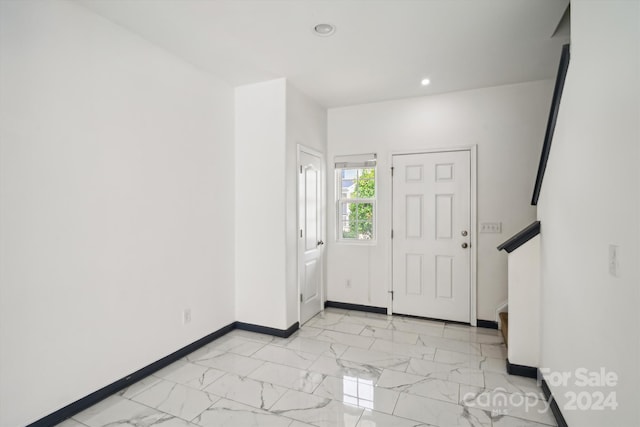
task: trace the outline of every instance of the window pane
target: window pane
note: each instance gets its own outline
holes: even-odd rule
[[[356,190],[357,198],[371,198],[375,197],[375,169],[370,168],[366,169],[358,169],[358,179],[357,186]]]
[[[342,227],[341,237],[345,239],[356,239],[357,237],[356,232],[355,234],[355,229],[351,229],[350,226],[349,220],[348,219],[343,222]]]
[[[342,198],[352,198],[356,188],[357,176],[357,169],[343,169],[341,173],[341,190],[340,188]]]
[[[375,168],[356,168],[354,169],[340,169],[340,196],[342,199],[367,198],[375,198]]]
[[[358,170],[358,174],[359,178],[363,179],[372,178],[375,176],[375,169],[371,168],[368,168],[364,169],[360,169]]]
[[[353,203],[348,203],[348,227],[349,235],[359,239],[371,239],[373,236],[373,203],[359,203],[355,202]],[[343,237],[344,233],[345,226],[343,226]]]
[[[357,169],[342,169],[342,179],[353,180],[355,180],[357,177]]]

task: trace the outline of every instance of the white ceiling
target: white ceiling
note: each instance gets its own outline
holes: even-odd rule
[[[245,0],[76,0],[95,12],[127,28],[189,62],[222,78],[235,86],[282,77],[326,107],[332,107],[455,91],[550,78],[555,77],[562,44],[568,41],[566,34],[551,38],[568,4],[567,0]],[[313,34],[312,27],[323,22],[333,23],[337,29],[332,37],[319,37]],[[423,88],[419,81],[425,76],[431,79],[432,85]]]

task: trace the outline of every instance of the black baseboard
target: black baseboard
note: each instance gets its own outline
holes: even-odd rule
[[[325,308],[328,307],[338,308],[342,309],[375,313],[382,314],[387,314],[387,308],[355,304],[332,301],[325,301]],[[440,319],[423,317],[419,316],[402,314],[400,313],[393,313],[395,315],[420,319],[424,320],[439,321],[455,324],[466,325],[470,324],[465,322],[449,321]],[[493,321],[477,319],[477,327],[499,330],[498,323]]]
[[[456,321],[429,317],[406,314],[394,312],[393,315],[394,316],[404,317],[416,319],[437,322],[441,322],[447,324],[455,325],[470,326],[469,322]]]
[[[495,330],[499,329],[498,326],[498,322],[494,321],[485,320],[477,319],[477,327],[492,329],[496,329]]]
[[[325,307],[329,307],[358,311],[374,313],[383,314],[387,315],[387,308],[355,304],[331,301],[325,301]]]
[[[511,364],[507,358],[506,361],[506,367],[508,374],[531,378],[538,378],[538,369],[534,367],[525,366],[523,365]]]
[[[150,364],[135,372],[100,389],[42,418],[28,425],[27,427],[49,427],[58,424],[84,410],[94,405],[108,397],[184,357],[196,350],[230,332],[235,329],[239,329],[287,338],[299,328],[298,321],[286,330],[278,329],[239,322],[234,322],[182,348],[159,360]]]
[[[154,362],[131,374],[104,387],[48,415],[28,425],[27,427],[49,427],[57,424],[90,407],[104,399],[133,384],[178,360],[216,339],[226,334],[234,329],[235,325],[232,323],[176,351],[165,357]]]
[[[287,329],[285,330],[268,327],[252,324],[241,322],[235,322],[235,328],[238,329],[253,332],[276,336],[276,337],[287,338],[299,329],[299,322],[296,322]]]
[[[550,406],[558,427],[569,427],[554,397],[550,390],[549,386],[543,378],[540,372],[541,386],[544,395],[548,402],[550,402]]]

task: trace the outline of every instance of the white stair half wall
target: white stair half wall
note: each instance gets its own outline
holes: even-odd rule
[[[540,338],[541,310],[540,303],[541,299],[540,250],[540,235],[537,235],[519,247],[508,255],[508,292],[509,318],[508,341],[508,359],[511,364],[533,367],[539,367],[540,357]]]

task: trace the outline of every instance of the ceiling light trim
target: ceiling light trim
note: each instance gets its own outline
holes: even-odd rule
[[[313,30],[314,34],[320,37],[327,37],[331,36],[336,33],[336,29],[335,25],[328,23],[319,23],[313,27]]]

